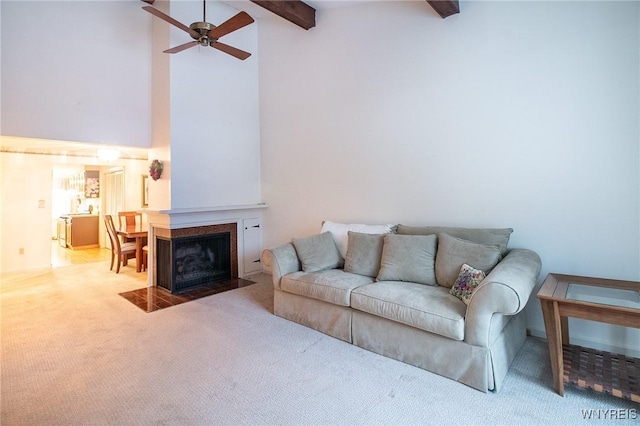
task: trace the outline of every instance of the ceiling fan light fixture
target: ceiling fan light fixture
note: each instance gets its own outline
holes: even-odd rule
[[[240,12],[227,20],[218,26],[206,22],[206,0],[203,0],[203,21],[195,22],[188,27],[160,11],[150,6],[146,6],[142,8],[144,10],[188,33],[195,40],[163,51],[170,54],[177,53],[199,44],[204,47],[212,47],[228,54],[242,60],[246,59],[252,54],[219,42],[217,40],[225,35],[244,27],[254,22],[253,18],[245,12]]]
[[[200,34],[201,36],[205,36],[206,35],[214,28],[216,28],[216,26],[207,22],[195,22],[190,25],[190,28],[194,30]]]

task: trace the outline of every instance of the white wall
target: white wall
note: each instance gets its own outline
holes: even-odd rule
[[[261,203],[260,166],[260,124],[259,115],[257,22],[222,37],[221,42],[251,53],[251,57],[243,61],[209,47],[197,46],[170,56],[168,62],[163,58],[158,58],[162,63],[161,67],[169,66],[168,82],[159,81],[158,84],[168,84],[170,101],[169,114],[170,160],[167,164],[167,175],[162,177],[170,180],[170,209]],[[156,6],[185,24],[202,20],[202,1],[181,1],[172,3],[167,11],[161,3]],[[209,0],[207,4],[207,21],[217,26],[238,13],[238,9]],[[162,46],[154,42],[154,49],[164,49],[182,44],[192,39],[183,31],[171,27],[168,45]],[[169,26],[164,22],[154,18],[154,31],[157,26]],[[165,146],[160,139],[153,146]],[[164,33],[155,36],[165,40]],[[153,186],[164,184],[152,181]]]
[[[170,37],[171,26],[147,13],[152,29],[152,71],[151,76],[152,85],[151,100],[152,117],[151,122],[152,148],[149,152],[149,161],[157,159],[164,163],[163,178],[156,181],[149,180],[149,208],[154,210],[171,209],[171,134],[170,62],[172,55],[162,53],[170,46]],[[167,14],[171,13],[168,2],[156,1],[154,7]]]
[[[0,153],[0,162],[1,202],[2,220],[0,224],[0,237],[1,247],[0,272],[5,272],[21,270],[51,267],[51,204],[53,166],[43,167],[41,161],[33,161],[35,156],[29,156],[18,154]],[[52,160],[47,156],[37,156],[47,162]],[[41,208],[39,203],[40,199],[45,201]],[[19,253],[23,248],[23,254]]]
[[[260,93],[263,197],[270,207],[265,212],[265,247],[287,242],[292,237],[318,232],[322,219],[347,222],[422,224],[514,228],[510,246],[534,249],[544,261],[540,282],[550,272],[639,280],[640,276],[639,52],[640,4],[636,2],[461,2],[462,13],[442,20],[423,1],[413,2],[380,2],[318,12],[316,28],[306,32],[282,20],[263,20],[260,27]],[[571,324],[573,337],[640,353],[639,332],[583,322]],[[539,302],[533,297],[527,309],[528,326],[538,335],[544,332]]]
[[[0,3],[2,9],[1,42],[2,78],[2,134],[16,136],[144,147],[150,147],[150,23],[139,1],[5,1]]]

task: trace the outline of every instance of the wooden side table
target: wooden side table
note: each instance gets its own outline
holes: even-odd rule
[[[551,273],[546,278],[537,295],[541,302],[550,355],[555,390],[559,395],[564,396],[564,383],[569,382],[598,391],[640,402],[640,359],[569,345],[568,317],[572,317],[630,327],[640,328],[640,282],[607,279],[565,275]],[[611,293],[615,293],[618,298],[606,297]]]

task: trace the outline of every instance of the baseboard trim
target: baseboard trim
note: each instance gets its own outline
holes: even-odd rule
[[[570,339],[571,344],[579,345],[584,347],[596,349],[613,353],[622,354],[629,357],[640,358],[640,349],[622,345],[616,345],[600,340],[586,339],[579,337],[571,336]],[[531,336],[546,339],[546,334],[544,330],[527,328],[527,334]]]

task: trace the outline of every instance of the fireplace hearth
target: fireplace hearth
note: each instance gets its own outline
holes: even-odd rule
[[[199,286],[232,279],[238,277],[237,254],[237,224],[224,224],[175,229],[158,229],[155,240],[156,266],[156,285],[174,293],[178,293]]]

